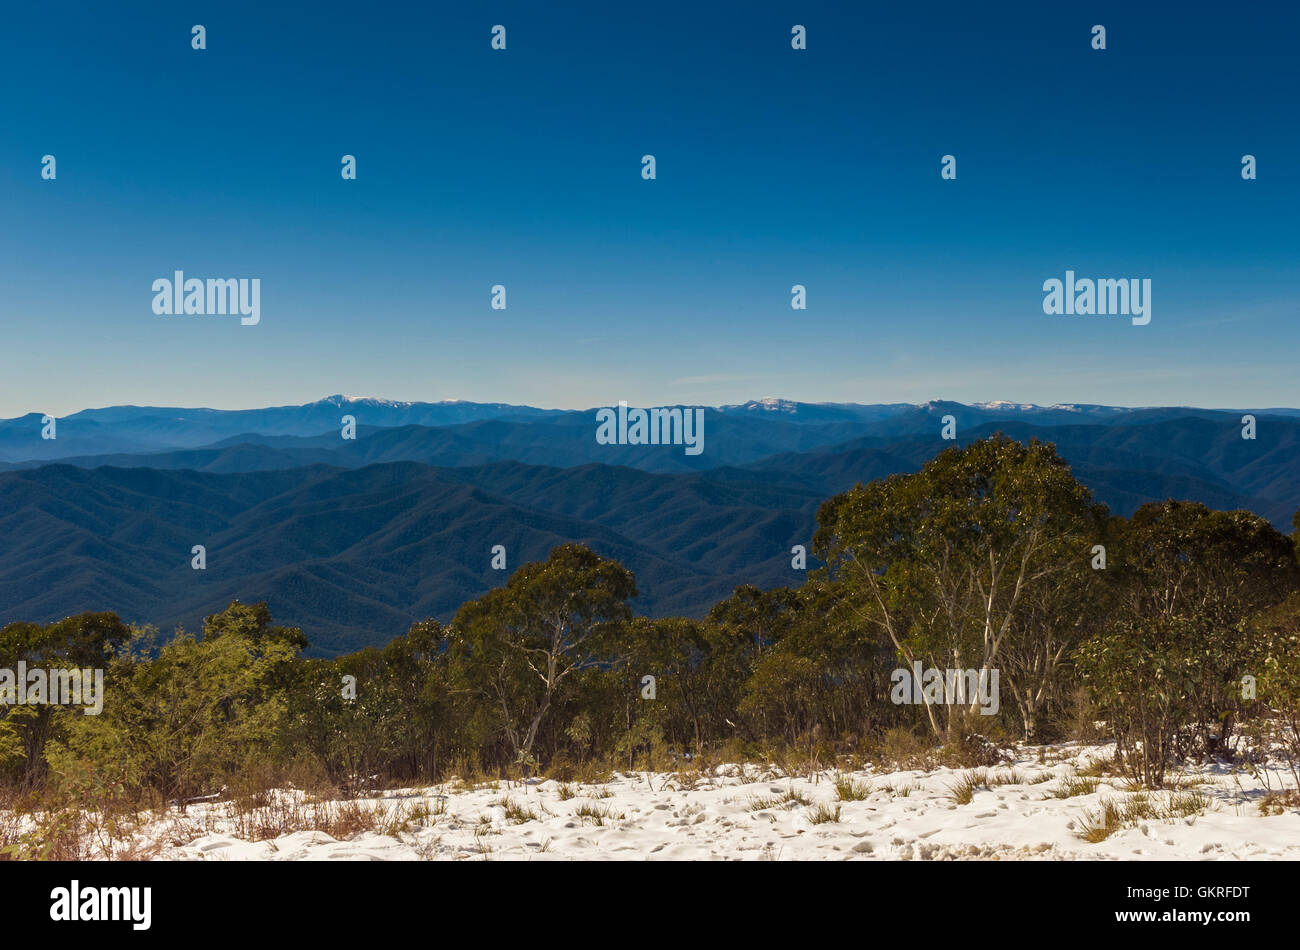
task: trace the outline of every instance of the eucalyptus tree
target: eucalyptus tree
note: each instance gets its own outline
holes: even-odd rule
[[[534,747],[547,712],[576,673],[609,661],[618,653],[617,634],[632,614],[627,600],[637,595],[634,576],[616,561],[601,557],[582,544],[567,544],[554,548],[546,561],[522,565],[503,586],[461,607],[452,621],[449,638],[453,661],[464,683],[496,710],[500,729],[504,732],[517,762],[531,768]]]
[[[846,591],[860,624],[874,635],[884,635],[907,665],[926,664],[933,669],[976,670],[982,681],[993,679],[1002,657],[1041,634],[1041,629],[1016,622],[1032,599],[1045,588],[1062,583],[1091,548],[1101,512],[1052,445],[1034,439],[1024,445],[1000,433],[990,438],[943,451],[916,473],[894,475],[856,487],[827,501],[819,510],[814,549]],[[980,698],[960,689],[940,702],[923,692],[926,718],[935,735],[954,732],[980,706]]]

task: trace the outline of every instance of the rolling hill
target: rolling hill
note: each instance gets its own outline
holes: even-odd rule
[[[859,482],[916,469],[949,444],[938,437],[942,416],[958,418],[958,444],[1000,432],[1054,442],[1080,479],[1116,513],[1128,515],[1144,502],[1172,497],[1255,511],[1286,531],[1300,503],[1300,417],[1288,410],[1259,415],[1257,439],[1242,440],[1238,412],[1171,408],[1039,407],[1008,404],[813,405],[768,399],[707,412],[705,454],[686,457],[679,446],[605,446],[595,443],[592,414],[473,404],[397,404],[335,397],[307,407],[205,423],[205,436],[255,422],[267,431],[237,432],[205,445],[131,452],[137,441],[181,438],[155,422],[166,410],[100,410],[90,421],[125,450],[69,457],[54,465],[40,459],[8,462],[0,476],[0,621],[53,619],[84,610],[114,610],[133,622],[192,628],[231,600],[267,600],[279,621],[303,626],[320,654],[386,642],[423,616],[449,617],[461,603],[503,582],[508,573],[490,570],[490,548],[505,544],[510,570],[565,541],[581,541],[625,563],[637,575],[642,613],[700,615],[742,582],[768,587],[801,581],[790,565],[790,546],[810,541],[820,501]],[[335,427],[307,433],[347,405],[400,425],[361,424],[356,441],[343,441]],[[191,547],[206,546],[207,570],[190,569]],[[438,425],[409,423],[412,413]]]

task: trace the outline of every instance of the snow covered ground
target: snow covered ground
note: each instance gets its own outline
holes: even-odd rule
[[[724,766],[687,782],[663,773],[619,773],[608,784],[575,786],[544,779],[475,788],[458,786],[392,791],[356,804],[379,810],[388,826],[384,831],[364,831],[338,840],[321,831],[294,831],[254,842],[235,836],[220,804],[196,806],[140,830],[161,844],[157,858],[215,860],[465,860],[718,859],[770,860],[851,859],[1300,859],[1300,808],[1263,816],[1258,806],[1266,790],[1261,782],[1218,766],[1180,773],[1186,789],[1205,796],[1204,812],[1177,818],[1145,818],[1092,844],[1079,835],[1105,801],[1126,802],[1138,795],[1120,778],[1098,778],[1096,788],[1066,786],[1091,759],[1108,754],[1107,747],[1066,747],[1054,749],[1061,761],[1045,765],[1033,753],[984,773],[990,780],[960,805],[953,788],[977,770],[826,773],[796,777],[755,766]],[[860,800],[840,800],[836,779],[858,784],[850,795],[867,794]],[[1175,792],[1149,792],[1145,800],[1159,807]],[[1281,773],[1273,773],[1272,788],[1283,785]],[[1068,789],[1084,793],[1055,797]]]

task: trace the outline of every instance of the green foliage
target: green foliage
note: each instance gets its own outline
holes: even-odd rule
[[[24,662],[105,669],[105,704],[98,717],[54,706],[0,707],[0,779],[10,787],[104,800],[110,792],[83,779],[113,775],[111,798],[185,800],[277,781],[328,784],[355,794],[372,786],[459,777],[480,782],[544,770],[567,782],[636,767],[684,773],[740,757],[839,769],[864,757],[904,767],[994,767],[1003,757],[992,739],[1009,726],[1031,742],[1073,720],[1118,742],[1121,767],[1138,783],[1160,787],[1171,764],[1189,755],[1228,755],[1238,721],[1263,716],[1288,730],[1296,783],[1300,786],[1300,576],[1293,542],[1253,515],[1170,501],[1142,507],[1132,519],[1110,518],[1074,478],[1052,446],[998,436],[941,453],[918,472],[860,485],[821,506],[813,549],[825,563],[796,588],[740,587],[702,618],[632,617],[635,579],[622,565],[578,544],[564,544],[458,611],[450,624],[424,619],[390,644],[331,659],[303,658],[304,631],[275,625],[266,604],[233,604],[205,619],[201,637],[179,631],[166,642],[109,614],[85,614],[48,625],[17,623],[0,629],[0,668]],[[971,708],[897,705],[890,700],[890,672],[914,661],[937,668],[1000,669],[1004,702],[998,718],[979,717]],[[44,811],[52,842],[84,839],[70,812]],[[998,775],[973,772],[954,795],[967,800]],[[840,800],[858,800],[872,790],[843,780],[835,788]],[[574,813],[585,821],[617,817],[589,803]],[[788,807],[807,803],[793,792],[755,806]],[[1065,781],[1056,794],[1084,794],[1096,785]],[[1107,569],[1093,570],[1093,546],[1107,547]],[[1242,694],[1245,675],[1258,677],[1258,700]],[[835,821],[828,804],[817,815]]]
[[[116,614],[88,612],[46,625],[23,622],[11,623],[0,630],[0,668],[16,670],[20,662],[48,669],[104,669],[140,633],[121,621]],[[0,770],[29,789],[43,782],[48,772],[46,745],[63,738],[67,725],[83,717],[81,711],[53,705],[0,706]]]
[[[1234,723],[1251,703],[1242,694],[1242,677],[1278,669],[1281,642],[1260,636],[1251,619],[1285,599],[1300,582],[1291,541],[1249,512],[1217,512],[1195,503],[1170,501],[1143,506],[1116,534],[1115,597],[1106,625],[1081,646],[1077,655],[1081,679],[1101,707],[1129,773],[1150,787],[1160,787],[1168,763],[1191,753],[1214,755],[1225,753]]]
[[[528,769],[544,716],[579,672],[595,667],[610,650],[611,637],[632,614],[626,600],[637,595],[633,575],[615,561],[603,559],[583,545],[569,544],[554,549],[547,561],[521,566],[503,586],[460,608],[453,622],[450,646],[456,685],[472,690],[491,705],[497,726],[510,743],[516,762]]]
[[[1237,623],[1251,613],[1278,603],[1300,585],[1300,569],[1297,565],[1293,543],[1263,519],[1247,511],[1214,511],[1199,503],[1171,501],[1142,505],[1119,536],[1120,548],[1116,567],[1123,587],[1123,609],[1131,616],[1167,616],[1179,613],[1197,616],[1218,625]]]
[[[832,498],[820,508],[813,549],[843,586],[845,601],[855,607],[859,623],[885,637],[908,666],[917,661],[941,669],[993,669],[1013,650],[1032,658],[1032,642],[1044,631],[1026,621],[1027,611],[1054,612],[1053,592],[1089,580],[1081,567],[1105,517],[1052,446],[1033,440],[1025,445],[1000,435],[941,453],[915,474],[890,476]],[[960,729],[977,705],[974,700],[964,706],[924,707],[929,724],[936,736]],[[1020,672],[1052,677],[1061,652],[1051,646],[1044,652],[1049,662],[1037,669],[1030,658],[1019,665]],[[1026,677],[1027,696],[1040,693],[1042,684]]]
[[[274,682],[297,653],[297,646],[287,638],[258,636],[249,631],[225,630],[219,635],[197,639],[182,632],[159,648],[153,657],[121,656],[108,669],[106,690],[111,697],[100,716],[71,715],[64,740],[52,743],[49,758],[56,770],[67,770],[75,761],[88,760],[103,770],[120,762],[136,784],[155,790],[166,798],[183,799],[217,791],[229,776],[262,756],[275,740],[284,710],[284,695]]]
[[[1146,622],[1120,620],[1104,635],[1090,640],[1079,649],[1078,662],[1081,677],[1100,704],[1131,775],[1150,788],[1162,787],[1166,768],[1174,757],[1176,736],[1194,713],[1196,693],[1215,675],[1203,665],[1214,630],[1204,619],[1175,616],[1155,618]]]
[[[1250,629],[1256,639],[1258,655],[1262,657],[1257,684],[1259,698],[1275,734],[1271,736],[1280,748],[1291,773],[1294,784],[1293,794],[1300,794],[1300,593],[1295,593],[1282,603],[1256,617]]]

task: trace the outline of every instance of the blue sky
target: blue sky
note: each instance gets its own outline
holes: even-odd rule
[[[1295,358],[1300,340],[1300,131],[1299,12],[1283,3],[1136,11],[1130,3],[935,4],[707,3],[223,4],[49,2],[12,8],[0,41],[5,133],[0,138],[0,417],[126,403],[236,408],[303,402],[334,392],[417,400],[454,398],[572,408],[614,404],[723,403],[770,395],[813,401],[1011,400],[1251,407],[1297,404]],[[236,318],[155,316],[151,283],[181,268],[190,277],[260,277],[262,323],[244,328]],[[1152,320],[1044,315],[1042,282],[1071,268],[1081,276],[1152,278]],[[499,282],[508,290],[508,310],[489,309],[489,289]],[[808,50],[790,49],[792,24],[808,27]],[[1258,157],[1259,180],[1241,181],[1244,153]],[[808,310],[789,308],[794,283],[808,287]],[[1107,26],[1107,51],[1090,49],[1092,24]],[[957,180],[940,180],[942,154],[957,156]],[[341,180],[340,157],[357,156],[358,180]],[[658,180],[640,179],[642,154],[656,155]],[[207,51],[190,49],[190,26],[207,27]],[[488,48],[495,23],[507,26],[507,51]],[[42,181],[39,160],[56,156],[58,180]]]

